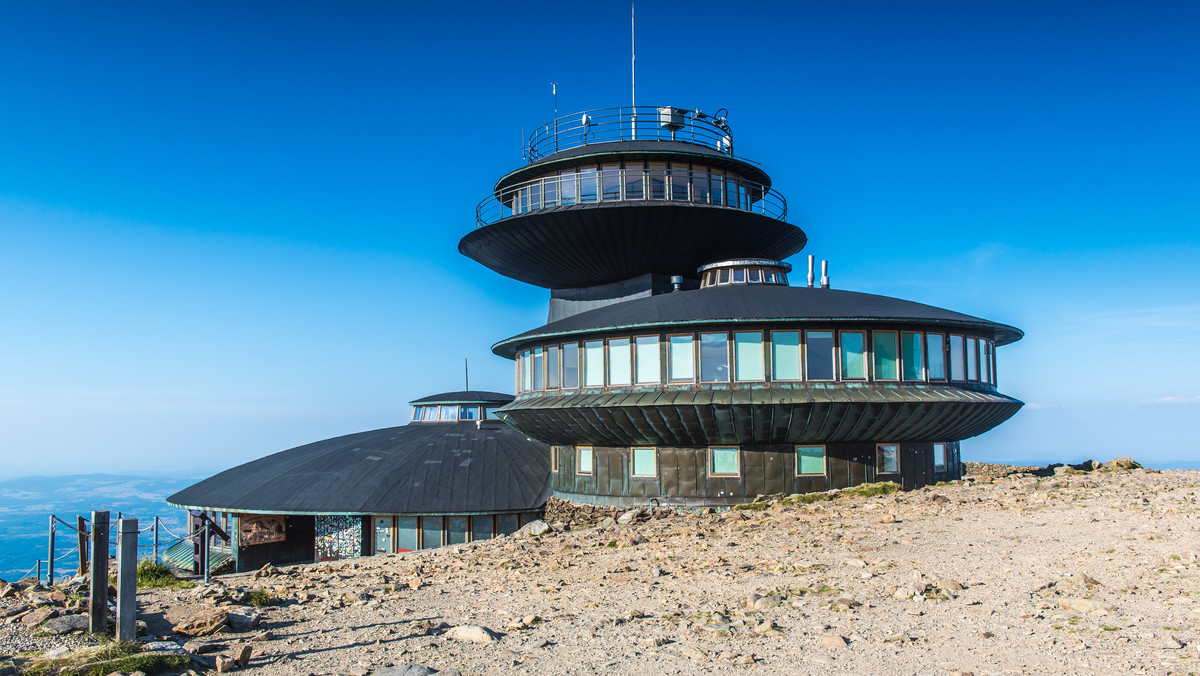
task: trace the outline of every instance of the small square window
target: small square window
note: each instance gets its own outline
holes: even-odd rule
[[[824,446],[816,445],[818,446],[796,446],[796,475],[825,475],[825,463],[826,455]]]
[[[593,448],[590,446],[581,446],[577,448],[576,469],[578,475],[593,475]]]
[[[876,465],[876,474],[898,474],[900,461],[898,444],[877,444]]]
[[[636,447],[631,449],[631,476],[639,478],[657,478],[657,452],[655,447]]]
[[[714,447],[709,449],[709,475],[713,477],[735,477],[740,476],[740,455],[738,447]]]

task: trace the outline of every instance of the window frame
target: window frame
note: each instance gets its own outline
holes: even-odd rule
[[[589,445],[575,447],[575,462],[576,476],[595,476],[595,454],[594,447]],[[589,459],[589,468],[586,472],[582,470],[582,466],[581,457],[586,449]]]
[[[948,450],[949,444],[944,442],[935,442],[932,446],[931,457],[933,468],[935,473],[948,471],[949,464],[948,459]],[[942,463],[939,470],[937,459],[937,450],[940,445],[942,452]]]
[[[651,479],[657,481],[658,477],[657,446],[636,446],[630,448],[630,477],[633,479]],[[648,474],[644,473],[637,473],[635,459],[637,450],[649,450],[653,452],[653,473]]]
[[[898,443],[876,443],[876,447],[875,470],[876,476],[899,476],[901,473],[901,445]],[[895,471],[885,471],[881,470],[881,461],[883,456],[879,450],[884,447],[894,447],[896,450],[895,459],[896,457],[896,464]]]
[[[607,380],[607,341],[602,339],[595,340],[586,340],[582,341],[583,357],[581,361],[582,368],[581,379],[581,388],[603,388]],[[588,350],[588,345],[598,343],[600,347],[599,352],[600,357],[599,376],[600,384],[588,383],[588,369],[589,365]]]
[[[559,473],[559,463],[560,445],[551,445],[550,449],[551,451],[551,473]]]
[[[762,330],[752,330],[744,331],[732,330],[727,335],[727,341],[732,347],[730,360],[731,382],[751,383],[756,382],[767,382],[767,353],[766,332]],[[737,346],[737,335],[757,334],[759,338],[758,345],[760,353],[759,366],[762,372],[762,378],[739,378],[741,367]]]
[[[662,354],[662,340],[659,334],[641,334],[632,336],[630,340],[631,358],[631,381],[634,386],[649,385],[663,385]],[[640,360],[638,356],[638,339],[654,339],[657,356],[658,367],[656,379],[652,381],[644,381],[640,380]]]
[[[949,377],[950,373],[948,361],[948,335],[944,333],[926,331],[924,333],[925,347],[924,345],[925,370],[926,382],[949,382]],[[941,366],[942,376],[937,378],[933,377],[931,370],[931,353],[930,336],[937,336],[940,346],[940,355],[939,362]]]
[[[560,390],[579,390],[582,386],[581,352],[580,341],[559,343],[560,352],[559,361],[560,375],[559,380]],[[574,363],[576,384],[568,387],[565,382],[566,368],[566,356],[568,346],[573,346],[575,355]]]
[[[835,360],[835,381],[864,382],[870,380],[871,343],[866,329],[850,329],[848,330],[838,330],[834,348]],[[847,334],[857,334],[862,336],[862,377],[850,377],[845,374],[845,352],[843,346],[843,337]]]
[[[707,477],[712,478],[728,479],[731,478],[741,478],[742,474],[742,467],[740,446],[719,445],[707,447]],[[737,468],[735,473],[731,474],[725,473],[716,473],[714,467],[714,451],[719,450],[733,450],[735,453],[735,459]]]
[[[803,331],[800,329],[790,331],[782,330],[776,331],[774,330],[770,331],[771,348],[769,354],[770,369],[769,370],[771,382],[802,382],[804,377],[803,362]],[[792,334],[796,335],[796,353],[797,378],[793,379],[789,378],[778,378],[776,375],[777,371],[776,364],[776,347],[775,334]]]
[[[696,347],[697,341],[695,333],[676,333],[666,335],[667,353],[667,377],[666,384],[696,384],[698,376],[698,366],[697,361],[698,355],[698,351]],[[689,338],[690,346],[691,376],[687,379],[675,379],[673,376],[674,353],[672,349],[671,338],[685,338]]]
[[[901,381],[906,382],[923,382],[927,381],[926,352],[924,333],[919,331],[900,331],[899,342],[899,356],[900,360],[899,371]],[[920,357],[919,374],[918,378],[910,379],[905,377],[909,354],[904,349],[904,335],[916,336],[916,340],[920,341],[918,352]]]
[[[696,341],[697,347],[696,352],[700,368],[697,370],[698,382],[703,384],[724,383],[730,383],[733,375],[731,371],[732,360],[730,354],[731,348],[730,331],[720,331],[698,332]],[[711,336],[722,335],[725,348],[725,353],[724,364],[726,372],[726,379],[706,380],[703,373],[703,338],[706,334]]]
[[[902,380],[902,367],[900,349],[900,339],[899,332],[894,330],[872,330],[870,342],[870,370],[873,381],[882,382],[898,382]],[[894,356],[896,376],[892,378],[880,377],[879,372],[879,358],[876,348],[877,336],[888,336],[892,336],[892,343],[894,350]]]
[[[966,336],[961,334],[947,334],[947,341],[948,350],[947,377],[948,382],[967,382],[966,347]],[[954,344],[955,337],[959,339],[959,346],[958,355],[961,374],[961,378],[955,378],[954,367],[954,359],[955,355]]]
[[[803,378],[804,382],[835,382],[838,374],[839,358],[836,339],[837,331],[831,328],[805,329],[803,333],[803,352],[802,356]],[[828,333],[831,345],[829,357],[832,374],[830,378],[811,378],[810,373],[810,368],[812,361],[810,357],[809,338],[810,333]]]
[[[633,339],[628,336],[617,336],[604,340],[605,365],[604,380],[605,386],[612,387],[629,387],[633,385],[635,379],[633,351]],[[613,367],[614,363],[612,345],[613,341],[625,341],[626,363],[628,367],[628,381],[621,383],[613,382]]]
[[[822,444],[798,444],[794,446],[795,459],[794,468],[796,477],[815,477],[819,476],[823,477],[827,476],[828,466],[828,455],[827,446]],[[821,448],[822,469],[820,473],[808,472],[800,472],[801,448]]]

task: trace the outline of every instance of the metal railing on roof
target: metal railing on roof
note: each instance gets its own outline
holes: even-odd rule
[[[566,208],[601,203],[644,204],[648,202],[673,202],[734,209],[761,214],[779,220],[787,220],[787,201],[781,193],[760,183],[721,173],[691,170],[639,170],[633,175],[629,169],[583,169],[534,179],[510,186],[483,199],[477,206],[477,227],[483,227],[505,219],[544,210]]]
[[[689,110],[672,107],[650,106],[630,106],[589,110],[561,116],[538,128],[530,134],[525,151],[527,162],[533,163],[557,152],[594,143],[617,141],[674,141],[698,144],[733,157],[733,137],[723,108],[714,115],[708,115],[697,109]]]

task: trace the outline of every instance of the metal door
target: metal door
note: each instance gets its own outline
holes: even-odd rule
[[[374,520],[374,532],[375,554],[382,554],[390,553],[393,551],[392,530],[392,517],[376,517]]]

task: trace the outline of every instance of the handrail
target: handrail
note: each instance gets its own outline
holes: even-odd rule
[[[586,169],[581,171],[537,178],[509,186],[481,200],[476,209],[477,227],[484,227],[502,220],[547,209],[599,203],[643,204],[649,202],[669,202],[695,204],[759,213],[778,220],[785,220],[787,215],[787,199],[779,192],[763,184],[738,177],[711,172],[667,170],[658,174],[643,170],[639,176],[629,177],[621,170]]]
[[[727,113],[723,108],[714,115],[705,114],[697,108],[690,110],[666,106],[628,106],[581,111],[559,117],[539,127],[529,135],[525,152],[526,161],[533,163],[560,151],[600,142],[623,141],[674,141],[698,144],[734,157],[732,131],[726,119]]]

